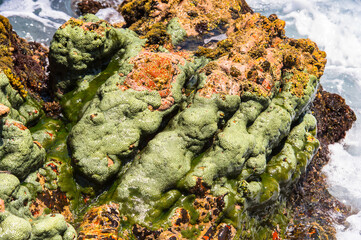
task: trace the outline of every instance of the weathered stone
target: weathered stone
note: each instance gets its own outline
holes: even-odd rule
[[[33,141],[30,131],[20,122],[14,120],[8,119],[2,119],[0,123],[0,135],[2,136],[0,144],[0,171],[8,171],[16,176],[20,179],[24,179],[28,174],[36,169],[41,166],[45,159],[45,149],[38,143]]]
[[[0,104],[0,119],[7,116],[9,114],[10,110],[10,108],[2,104]]]

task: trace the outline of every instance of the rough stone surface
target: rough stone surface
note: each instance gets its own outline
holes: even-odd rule
[[[30,239],[31,235],[31,226],[29,222],[6,211],[2,213],[0,213],[0,238],[6,240],[26,240]]]
[[[38,143],[33,141],[30,131],[20,122],[14,120],[8,119],[2,119],[0,123],[0,133],[1,137],[0,148],[0,171],[8,171],[16,176],[20,179],[24,179],[28,174],[36,169],[41,166],[44,161],[45,157],[45,149]]]
[[[138,52],[142,42],[137,40],[134,33],[126,29],[117,29],[105,21],[101,20],[92,14],[89,14],[78,19],[71,19],[60,27],[55,34],[50,46],[49,59],[51,72],[53,81],[61,92],[67,92],[76,86],[78,81],[86,74],[92,74],[98,71],[108,63],[113,55],[120,50],[123,58],[133,51]]]
[[[20,121],[24,124],[34,123],[41,115],[41,109],[39,104],[38,104],[32,99],[28,96],[24,99],[10,84],[8,77],[2,72],[0,72],[0,101],[4,106],[9,108],[9,112],[8,116],[13,119]]]
[[[121,239],[265,239],[292,238],[285,229],[293,214],[284,201],[308,166],[319,166],[311,161],[319,146],[316,131],[320,134],[321,143],[337,141],[351,125],[354,115],[336,96],[316,91],[326,63],[325,55],[310,39],[293,39],[285,36],[285,22],[273,15],[265,17],[253,12],[244,1],[173,1],[127,0],[118,9],[124,13],[128,27],[139,33],[140,37],[130,30],[118,28],[91,15],[69,21],[59,28],[52,43],[50,58],[52,80],[64,112],[57,120],[43,117],[39,122],[25,106],[32,103],[22,90],[22,80],[6,61],[12,58],[12,41],[4,40],[4,58],[0,58],[0,100],[9,110],[8,117],[1,118],[0,165],[0,190],[0,238],[7,238],[12,234],[20,239],[75,239],[77,233],[66,221],[79,225],[79,239],[100,238]],[[310,113],[310,104],[316,96],[317,107],[312,109],[316,117],[321,120],[317,131],[315,118]],[[321,115],[332,116],[337,131],[330,132],[327,126],[331,121]],[[302,201],[300,208],[294,207],[302,215],[307,209]],[[3,18],[0,27],[12,29]],[[293,224],[296,234],[303,222]],[[38,123],[31,130],[34,140],[26,126]],[[3,31],[7,38],[14,35],[8,31]],[[15,220],[21,224],[10,229]],[[213,39],[204,45],[205,38]],[[343,114],[347,120],[337,117]],[[325,152],[323,144],[320,154]],[[308,171],[315,174],[313,168]]]

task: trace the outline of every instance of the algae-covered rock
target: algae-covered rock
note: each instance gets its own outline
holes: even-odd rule
[[[72,158],[75,165],[82,174],[96,183],[104,183],[117,173],[127,159],[137,152],[140,143],[156,132],[161,126],[166,117],[176,110],[184,100],[185,96],[181,91],[186,82],[194,73],[192,66],[181,56],[169,53],[161,53],[143,52],[129,60],[134,66],[132,71],[124,77],[116,76],[109,79],[99,90],[97,95],[89,104],[82,118],[74,127],[70,133],[68,142],[72,152]]]
[[[244,13],[252,11],[245,1],[228,0],[221,3],[219,1],[207,0],[209,1],[203,0],[195,2],[186,0],[186,1],[173,0],[169,1],[154,1],[144,0],[140,1],[134,0],[124,1],[119,7],[119,10],[124,17],[129,27],[133,30],[142,35],[147,35],[155,25],[161,23],[169,26],[173,44],[178,44],[183,38],[185,34],[189,37],[192,36],[192,37],[206,34],[216,29],[218,30],[225,26]],[[176,24],[176,29],[183,29],[179,32],[181,35],[172,34],[172,30],[175,25]],[[173,20],[177,18],[176,22]]]
[[[75,222],[80,228],[80,239],[94,238],[185,239],[203,238],[234,239],[269,239],[273,230],[286,223],[280,201],[304,171],[318,148],[315,119],[308,113],[309,105],[313,99],[326,63],[325,53],[319,50],[316,44],[307,39],[298,40],[285,37],[285,22],[272,15],[267,18],[253,12],[243,0],[215,1],[140,1],[126,0],[120,7],[130,28],[140,34],[140,38],[129,29],[120,29],[92,15],[70,20],[58,29],[51,44],[50,57],[51,76],[60,96],[63,113],[57,120],[44,118],[32,129],[36,142],[25,125],[35,123],[39,114],[31,111],[32,102],[22,97],[11,86],[10,74],[0,73],[0,136],[0,170],[12,173],[0,173],[0,214],[0,223],[3,236],[8,236],[11,223],[17,219],[22,225],[14,230],[20,239],[75,239],[77,233],[66,221]],[[204,45],[194,52],[172,46],[191,36],[191,41],[203,42],[205,34],[222,33],[226,39]],[[266,209],[272,209],[268,216],[260,215]]]
[[[43,94],[46,89],[47,81],[48,80],[46,72],[47,56],[48,51],[46,47],[38,43],[33,42],[29,42],[24,39],[19,37],[13,30],[11,25],[8,19],[0,15],[0,40],[1,44],[0,53],[0,69],[6,74],[10,81],[11,86],[24,98],[29,94],[39,99],[41,94]]]
[[[0,171],[9,171],[20,179],[24,179],[28,174],[38,168],[44,162],[45,156],[45,149],[38,143],[33,141],[30,131],[20,122],[10,119],[1,119],[0,132],[1,137],[0,148]]]
[[[32,222],[32,229],[31,236],[30,240],[48,240],[57,239],[68,240],[72,240],[76,239],[77,235],[75,229],[71,225],[67,223],[62,215],[58,214],[52,214],[41,217],[36,220]]]
[[[20,183],[19,179],[15,176],[11,174],[7,173],[0,173],[0,198],[6,201],[7,201],[15,190],[20,184]]]
[[[0,239],[7,240],[26,240],[30,239],[31,235],[31,226],[29,222],[22,218],[16,216],[6,211],[4,212],[0,212]]]
[[[2,72],[0,72],[0,103],[10,108],[9,117],[18,121],[20,121],[24,124],[32,123],[39,119],[41,115],[41,109],[39,105],[29,96],[24,99],[10,84],[8,77]]]
[[[100,19],[90,14],[78,19],[72,18],[60,27],[55,34],[50,46],[49,59],[51,72],[53,80],[61,92],[66,92],[72,89],[84,75],[98,73],[110,60],[113,55],[119,51],[120,57],[125,58],[133,52],[138,52],[142,43],[131,30],[123,29],[117,29],[107,22]]]
[[[147,146],[143,150],[135,159],[125,174],[123,176],[113,198],[117,201],[124,202],[120,209],[126,212],[132,212],[139,216],[142,221],[151,214],[148,205],[153,205],[152,201],[156,201],[161,199],[163,193],[167,190],[175,187],[180,179],[190,170],[192,159],[203,150],[207,142],[213,137],[222,121],[234,113],[240,104],[239,87],[235,88],[238,84],[225,76],[218,79],[206,78],[201,81],[201,85],[206,86],[211,80],[214,85],[214,90],[210,96],[202,96],[202,89],[198,90],[193,99],[186,108],[174,117],[165,129],[149,142]],[[175,202],[179,196],[176,192],[173,197]],[[137,177],[137,181],[133,180]]]

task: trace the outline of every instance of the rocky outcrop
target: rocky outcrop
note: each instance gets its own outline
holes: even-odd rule
[[[136,35],[127,29],[117,29],[105,21],[101,20],[93,15],[87,15],[78,19],[71,19],[60,27],[55,34],[50,46],[49,58],[51,75],[53,80],[53,85],[55,84],[60,93],[67,92],[75,87],[84,75],[97,73],[108,64],[111,59],[118,51],[121,58],[128,58],[138,51],[143,41],[137,40]]]
[[[2,141],[0,147],[0,170],[10,172],[18,177],[18,178],[23,179],[31,172],[35,170],[40,167],[43,163],[45,158],[45,149],[38,142],[34,142],[31,135],[30,131],[20,122],[9,119],[1,120],[0,133],[2,137]]]
[[[39,116],[33,117],[26,106],[30,103],[10,82],[6,72],[1,74],[0,109],[1,122],[0,163],[0,183],[6,183],[8,187],[0,189],[0,224],[5,238],[9,235],[9,227],[15,219],[21,223],[16,231],[20,239],[72,239],[76,237],[75,231],[66,221],[80,222],[79,239],[99,237],[110,239],[121,237],[145,239],[210,238],[229,239],[236,238],[263,239],[278,236],[275,230],[286,227],[290,215],[282,200],[289,195],[294,185],[304,173],[318,149],[316,120],[310,109],[311,102],[323,92],[316,93],[326,62],[326,54],[308,39],[293,39],[285,36],[285,22],[273,15],[265,17],[253,12],[244,1],[227,1],[221,4],[216,1],[129,1],[124,2],[119,9],[124,15],[128,28],[119,28],[92,15],[86,15],[78,19],[72,18],[58,29],[51,44],[49,56],[52,85],[57,92],[64,115],[57,120],[43,117],[30,131],[23,124],[36,123]],[[352,112],[333,98],[323,98],[316,106],[329,106],[353,120]],[[223,34],[222,39],[197,48],[186,46],[219,33]],[[319,131],[322,140],[325,135],[331,142],[344,135],[342,131],[329,135]],[[314,109],[322,130],[330,121]]]

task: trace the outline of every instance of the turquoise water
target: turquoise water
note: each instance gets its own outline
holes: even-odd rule
[[[341,143],[335,144],[330,147],[332,154],[332,159],[329,165],[323,169],[328,178],[330,192],[340,200],[361,211],[361,190],[359,186],[361,182],[361,125],[361,19],[361,0],[347,0],[343,1],[325,0],[248,0],[249,5],[256,11],[267,16],[275,12],[281,19],[286,20],[286,32],[289,37],[301,38],[307,37],[316,42],[321,49],[326,51],[328,63],[321,81],[326,90],[337,93],[343,96],[348,104],[354,109],[359,119],[349,132],[345,140]],[[22,37],[48,45],[56,29],[63,23],[75,14],[71,8],[71,0],[0,0],[0,14],[9,18],[16,32]],[[351,225],[347,230],[342,226],[338,226],[338,239],[360,239],[361,225],[361,212],[347,219]],[[107,16],[107,12],[103,12],[103,17]],[[119,3],[120,1],[111,0]]]

